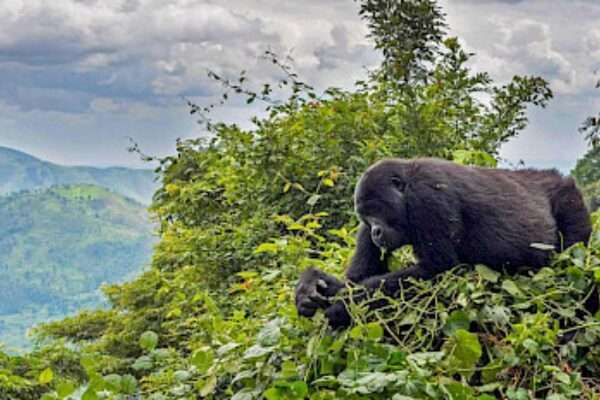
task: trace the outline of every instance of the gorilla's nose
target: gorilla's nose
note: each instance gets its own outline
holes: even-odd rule
[[[382,242],[383,236],[383,230],[380,226],[374,225],[371,230],[371,236],[374,243],[378,246],[380,246]]]

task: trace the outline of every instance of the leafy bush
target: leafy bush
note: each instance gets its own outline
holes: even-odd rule
[[[581,186],[585,197],[591,209],[594,210],[600,208],[600,146],[596,146],[591,148],[577,163],[575,168],[573,169],[572,174]]]

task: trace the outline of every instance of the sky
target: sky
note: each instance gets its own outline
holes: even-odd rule
[[[206,75],[209,69],[232,79],[244,68],[257,83],[277,78],[279,72],[261,57],[265,50],[291,55],[300,77],[319,88],[329,86],[352,87],[354,81],[366,77],[366,70],[379,64],[380,57],[366,37],[367,28],[357,15],[358,4],[351,0],[44,0],[4,0],[0,1],[0,117],[0,146],[13,147],[50,161],[71,165],[116,165],[144,167],[136,155],[126,151],[132,137],[146,154],[161,156],[173,153],[176,139],[201,136],[204,132],[189,113],[185,99],[191,99],[200,105],[211,104],[220,93],[220,87]],[[577,129],[585,118],[600,111],[600,89],[593,89],[600,76],[600,0],[440,0],[449,25],[449,35],[457,36],[468,50],[477,53],[471,64],[474,71],[487,71],[500,84],[516,74],[540,75],[549,81],[555,95],[548,109],[531,109],[529,127],[520,137],[504,146],[500,155],[509,162],[541,167],[556,166],[567,172],[586,151],[586,144]],[[214,116],[244,125],[258,109],[235,100],[216,111]]]

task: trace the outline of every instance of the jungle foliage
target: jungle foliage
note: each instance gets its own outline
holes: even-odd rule
[[[291,66],[272,53],[265,54],[284,78],[255,88],[244,72],[235,78],[210,73],[224,88],[222,103],[237,94],[251,102],[265,102],[266,117],[254,117],[252,130],[210,119],[214,105],[189,105],[210,134],[209,138],[177,142],[177,154],[160,160],[161,188],[156,192],[151,209],[160,225],[160,241],[154,252],[152,268],[131,282],[104,288],[112,309],[85,313],[38,328],[39,350],[23,357],[0,360],[0,393],[11,398],[66,399],[78,388],[82,399],[110,398],[121,399],[137,394],[146,399],[397,399],[528,399],[532,398],[567,399],[592,398],[598,394],[600,321],[581,307],[600,278],[600,234],[597,230],[590,244],[579,244],[559,254],[548,268],[516,276],[501,275],[483,266],[459,266],[429,282],[415,282],[409,295],[390,300],[389,307],[372,313],[350,304],[357,323],[346,331],[331,333],[322,317],[311,321],[298,317],[293,302],[293,288],[300,272],[311,265],[340,276],[350,257],[357,225],[351,197],[357,178],[369,164],[383,157],[438,156],[466,164],[495,166],[499,146],[522,131],[527,122],[527,106],[545,106],[552,93],[542,78],[518,76],[506,84],[496,85],[486,73],[473,73],[466,64],[472,55],[465,52],[456,38],[446,36],[444,14],[433,0],[363,0],[360,8],[376,46],[384,52],[384,64],[349,91],[333,87],[319,92],[300,79]],[[408,248],[394,257],[393,268],[400,268],[412,259]]]
[[[571,174],[574,176],[581,187],[588,203],[589,207],[593,210],[600,208],[600,146],[593,146],[577,163]]]

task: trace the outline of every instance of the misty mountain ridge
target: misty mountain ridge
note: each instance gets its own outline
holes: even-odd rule
[[[152,196],[158,185],[154,178],[154,172],[151,170],[117,167],[63,166],[39,159],[26,153],[9,148],[0,146],[0,195],[27,190],[45,189],[55,185],[90,184],[103,187],[147,205],[151,202]]]

